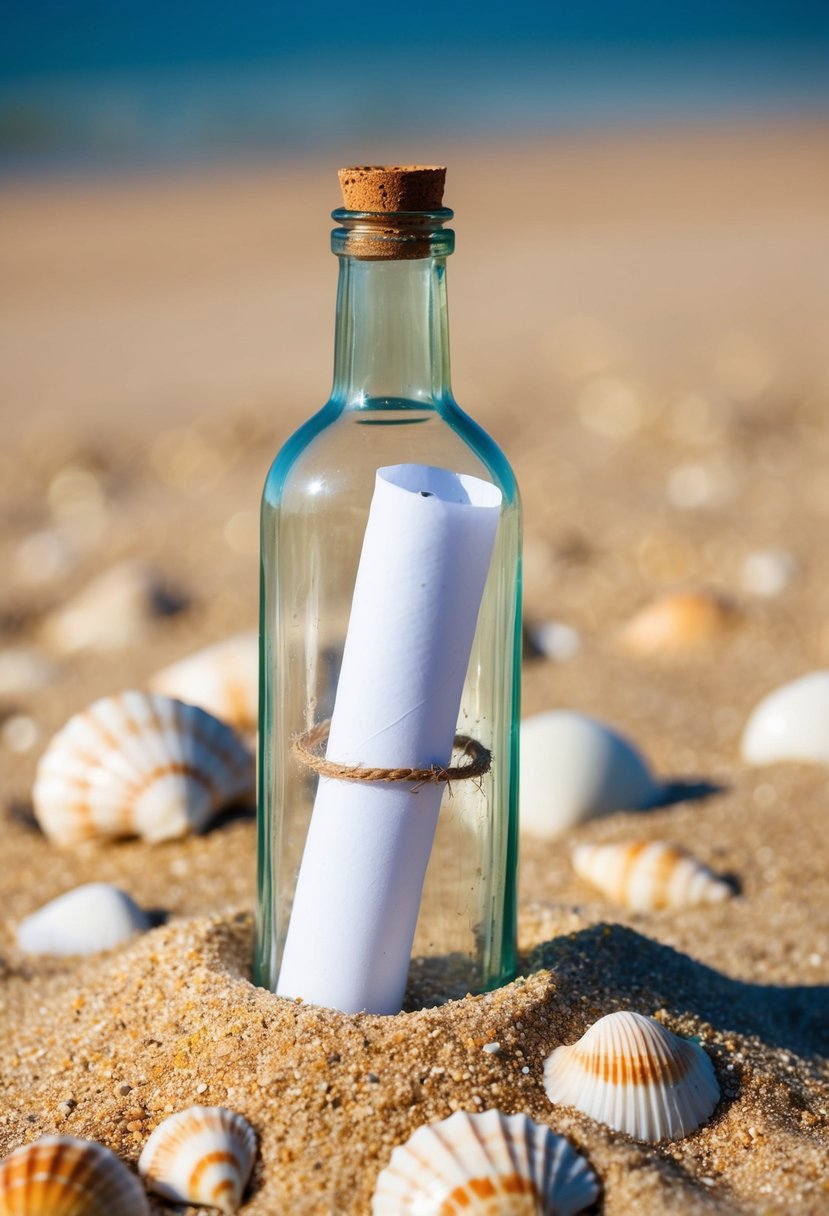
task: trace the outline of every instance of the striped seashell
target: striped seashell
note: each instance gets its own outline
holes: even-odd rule
[[[252,631],[235,635],[195,653],[167,667],[153,676],[148,683],[151,690],[199,706],[242,732],[255,732],[257,728],[259,663],[258,633]]]
[[[17,929],[18,946],[26,954],[85,955],[112,948],[150,928],[150,918],[126,893],[108,883],[91,883],[74,888],[51,901],[21,921]]]
[[[820,670],[809,673],[779,687],[762,698],[750,715],[741,740],[742,757],[750,764],[761,765],[782,762],[802,762],[829,765],[829,671]]]
[[[575,1045],[558,1047],[544,1062],[544,1088],[551,1102],[575,1107],[588,1116],[634,1138],[650,1142],[686,1137],[711,1115],[721,1094],[711,1061],[700,1045],[676,1036],[653,1019],[628,1011],[619,1011],[599,1019]]]
[[[728,633],[740,621],[740,611],[730,600],[705,590],[692,590],[665,594],[646,605],[629,620],[622,631],[622,640],[628,650],[639,655],[676,654],[714,642]]]
[[[97,1143],[68,1137],[48,1136],[16,1150],[0,1163],[0,1216],[150,1216],[149,1204],[140,1182],[114,1153]]]
[[[473,1114],[459,1111],[440,1122],[418,1128],[405,1144],[394,1149],[389,1164],[379,1174],[372,1201],[371,1216],[573,1216],[596,1201],[600,1189],[596,1175],[565,1139],[521,1114],[507,1116],[496,1110]]]
[[[138,1164],[139,1171],[150,1190],[171,1201],[213,1207],[230,1216],[239,1209],[256,1154],[255,1132],[243,1117],[222,1107],[193,1106],[166,1119],[154,1130],[143,1149]]]
[[[89,839],[137,835],[154,842],[202,830],[218,811],[252,794],[254,779],[254,759],[231,728],[199,708],[156,694],[128,691],[99,700],[73,718],[56,734],[39,762],[33,792],[33,811],[45,834],[59,845],[71,845]]]
[[[613,844],[581,844],[572,849],[572,864],[577,874],[614,902],[635,911],[649,911],[722,902],[733,895],[732,888],[691,855],[667,842],[633,841]]]

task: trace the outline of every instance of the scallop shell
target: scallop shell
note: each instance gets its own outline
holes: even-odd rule
[[[629,620],[622,632],[622,639],[628,650],[640,655],[677,653],[712,642],[725,635],[740,619],[740,612],[731,601],[707,591],[693,590],[672,593],[659,597],[644,607]]]
[[[781,761],[796,761],[829,764],[829,671],[814,671],[782,686],[763,698],[751,713],[742,737],[741,748],[743,759],[752,764],[769,764]]]
[[[508,1116],[495,1109],[476,1114],[459,1111],[440,1122],[418,1128],[405,1144],[394,1149],[388,1166],[379,1174],[372,1202],[372,1216],[539,1216],[573,1216],[596,1201],[600,1189],[595,1173],[565,1139],[544,1126],[536,1124],[523,1114]]]
[[[661,789],[652,776],[645,761],[632,744],[608,726],[585,715],[557,709],[528,718],[521,723],[519,815],[521,830],[551,840],[579,822],[622,809],[642,809],[659,801]]]
[[[71,845],[86,839],[137,835],[154,842],[201,830],[219,810],[251,794],[254,785],[254,759],[230,727],[200,709],[157,694],[128,691],[98,701],[72,718],[52,740],[38,765],[33,794],[33,810],[45,834],[60,845]]]
[[[138,1180],[114,1153],[97,1143],[68,1137],[48,1136],[16,1150],[0,1163],[0,1216],[149,1216],[150,1208],[142,1186]]]
[[[252,732],[257,729],[259,663],[258,634],[254,631],[235,635],[189,656],[155,674],[149,682],[149,687],[154,691],[197,705],[241,731]]]
[[[686,1137],[711,1115],[721,1094],[711,1061],[700,1045],[680,1038],[652,1019],[630,1011],[619,1011],[601,1018],[574,1045],[558,1047],[544,1063],[544,1087],[551,1102],[572,1106],[596,1120],[638,1139],[651,1142]]]
[[[138,1168],[149,1189],[171,1201],[213,1207],[230,1216],[238,1210],[256,1156],[256,1139],[254,1131],[243,1117],[224,1108],[194,1106],[170,1116],[154,1130],[141,1153]]]
[[[70,890],[45,905],[21,921],[16,931],[19,948],[26,954],[85,955],[112,948],[150,927],[150,919],[126,893],[108,883],[89,883]]]
[[[733,895],[733,889],[687,852],[665,842],[632,841],[627,843],[577,845],[572,852],[572,864],[577,874],[614,902],[635,911],[648,911],[722,902]]]

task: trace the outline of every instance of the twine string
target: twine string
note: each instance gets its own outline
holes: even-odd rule
[[[419,785],[426,783],[446,783],[483,777],[490,770],[492,758],[490,750],[470,736],[459,734],[455,736],[454,747],[464,758],[462,763],[443,767],[435,765],[425,768],[404,767],[396,768],[369,767],[342,764],[328,759],[323,753],[323,747],[328,737],[331,720],[326,720],[292,739],[292,753],[300,763],[321,775],[339,780],[378,782],[406,782]]]

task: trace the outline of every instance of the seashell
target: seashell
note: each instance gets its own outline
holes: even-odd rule
[[[114,566],[90,582],[76,595],[46,618],[42,632],[44,641],[60,654],[70,654],[85,650],[108,652],[126,648],[145,638],[155,617],[172,614],[183,607],[183,600],[166,591],[152,571],[139,561],[124,561]]]
[[[114,1153],[98,1143],[62,1136],[46,1136],[13,1152],[0,1163],[0,1216],[150,1216],[150,1206],[140,1182]]]
[[[781,761],[797,761],[829,764],[829,671],[814,671],[780,687],[762,699],[751,713],[742,736],[741,749],[743,758],[750,764],[769,764]]]
[[[238,1210],[251,1172],[256,1153],[255,1132],[243,1117],[222,1107],[193,1106],[166,1119],[154,1130],[143,1149],[138,1164],[139,1171],[150,1190],[174,1202],[214,1207],[230,1216]]]
[[[745,557],[741,570],[740,577],[742,588],[752,594],[765,597],[774,597],[780,595],[789,585],[799,572],[799,562],[793,554],[784,550],[753,551]]]
[[[241,731],[252,732],[257,730],[259,664],[258,635],[255,630],[233,636],[197,652],[155,674],[148,683],[152,690],[200,707]]]
[[[53,738],[38,765],[33,792],[33,811],[45,834],[60,845],[71,845],[87,839],[136,835],[155,842],[202,830],[219,810],[250,795],[254,780],[254,760],[232,729],[203,710],[157,694],[128,691],[99,700],[69,720]]]
[[[733,895],[733,889],[688,853],[665,842],[632,841],[626,843],[577,845],[572,852],[572,864],[577,874],[613,901],[634,911],[648,911],[722,902]]]
[[[667,594],[652,601],[633,616],[623,628],[622,639],[627,649],[639,655],[678,653],[688,649],[710,643],[725,635],[740,619],[739,610],[731,601],[707,591],[693,590]]]
[[[577,631],[570,626],[558,621],[548,621],[535,624],[527,624],[525,628],[525,653],[530,657],[544,657],[559,662],[564,662],[574,657],[581,650],[581,638]]]
[[[587,819],[622,809],[640,809],[653,805],[661,797],[661,789],[652,776],[645,761],[631,743],[603,723],[577,712],[556,709],[525,719],[521,724],[519,814],[521,830],[549,839],[559,836],[568,828]]]
[[[126,893],[107,883],[100,882],[82,885],[67,892],[48,903],[21,921],[16,931],[19,948],[26,954],[85,955],[109,949],[150,928],[150,919]]]
[[[678,1037],[654,1020],[634,1012],[620,1011],[601,1017],[574,1045],[558,1047],[544,1062],[544,1088],[552,1103],[572,1106],[594,1119],[635,1138],[651,1142],[686,1137],[711,1115],[721,1095],[711,1060],[698,1044]]]
[[[418,1128],[405,1144],[394,1149],[389,1163],[379,1174],[372,1201],[371,1216],[531,1216],[573,1216],[595,1202],[599,1192],[598,1178],[584,1159],[571,1147],[567,1140],[522,1114],[508,1116],[494,1109],[475,1114],[459,1111],[440,1122]]]

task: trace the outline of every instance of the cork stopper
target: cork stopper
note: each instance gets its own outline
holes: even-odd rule
[[[445,166],[358,166],[338,170],[345,208],[352,211],[382,213],[435,211],[441,208],[446,170]]]

